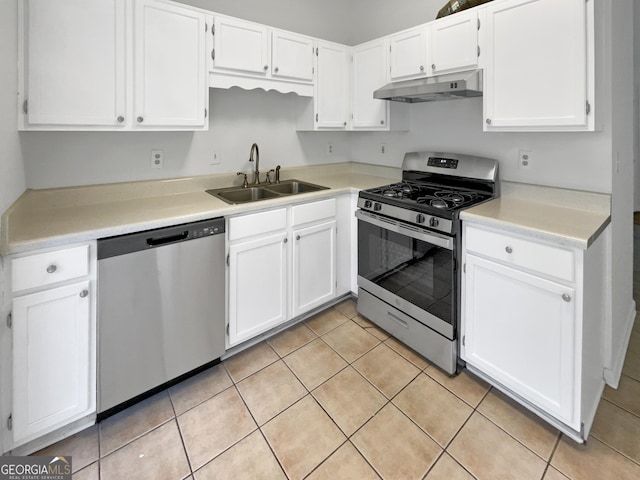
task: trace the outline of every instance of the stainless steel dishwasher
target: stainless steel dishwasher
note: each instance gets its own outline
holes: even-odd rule
[[[98,240],[98,420],[103,419],[132,404],[217,362],[225,350],[225,271],[224,218],[209,220]]]

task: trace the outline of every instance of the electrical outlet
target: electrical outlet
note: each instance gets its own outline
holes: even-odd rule
[[[163,168],[164,158],[164,154],[163,150],[152,150],[151,153],[151,168],[158,169],[159,169]]]
[[[327,143],[326,148],[326,155],[329,156],[333,156],[334,152],[334,145],[331,143]]]
[[[387,149],[386,144],[382,143],[381,145],[380,143],[380,150],[379,150],[381,155],[386,155],[387,151]]]
[[[213,152],[210,160],[209,165],[220,165],[221,163],[221,154],[216,152]]]
[[[519,168],[524,169],[528,169],[532,168],[533,156],[533,152],[528,150],[519,150],[518,157],[518,164]]]

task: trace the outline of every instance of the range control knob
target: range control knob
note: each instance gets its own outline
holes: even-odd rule
[[[422,214],[417,214],[416,219],[416,223],[420,223],[421,224],[425,222],[425,216]]]
[[[429,225],[434,228],[439,226],[439,219],[435,217],[431,217],[429,221]]]
[[[371,208],[372,206],[372,202],[370,200],[366,200],[364,203],[364,208]]]
[[[379,203],[374,203],[374,207],[373,205],[374,211],[380,211],[382,209],[382,205]]]

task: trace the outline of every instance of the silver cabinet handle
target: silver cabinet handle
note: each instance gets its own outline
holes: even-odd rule
[[[419,68],[421,72],[424,72],[424,66],[422,65],[421,64]]]
[[[274,71],[276,74],[279,70],[279,68],[277,67],[275,67]]]
[[[123,116],[118,116],[117,118],[117,122],[119,123],[123,123],[125,119],[124,118]]]
[[[283,240],[283,244],[284,242],[285,244],[288,242],[288,238],[284,238]]]
[[[347,126],[347,122],[346,121],[342,124],[345,126]]]
[[[47,267],[46,271],[51,274],[57,271],[57,266],[53,264]]]
[[[567,294],[563,294],[562,297],[562,299],[566,302],[570,302],[571,300],[571,296]]]
[[[263,69],[266,71],[267,69],[268,71],[268,65],[264,65]]]
[[[492,121],[490,118],[487,118],[486,120],[486,124],[489,125],[491,125]]]
[[[296,240],[300,240],[301,236],[300,238],[300,235],[296,235]]]
[[[80,292],[80,297],[83,298],[87,297],[89,292],[85,289]]]
[[[434,64],[431,65],[432,70],[436,70],[436,65]]]
[[[508,246],[505,249],[506,253],[511,254],[513,251],[512,247]]]
[[[380,122],[381,125],[384,125],[385,123],[384,119],[383,121],[382,119]]]
[[[141,123],[145,120],[144,119],[142,116],[138,116],[137,118],[137,122],[140,123]]]

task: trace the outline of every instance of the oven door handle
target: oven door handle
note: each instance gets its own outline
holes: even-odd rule
[[[417,231],[402,225],[402,223],[393,220],[385,219],[383,220],[376,215],[358,209],[354,215],[360,220],[397,233],[441,247],[449,250],[453,250],[453,238],[447,237],[423,230]]]

